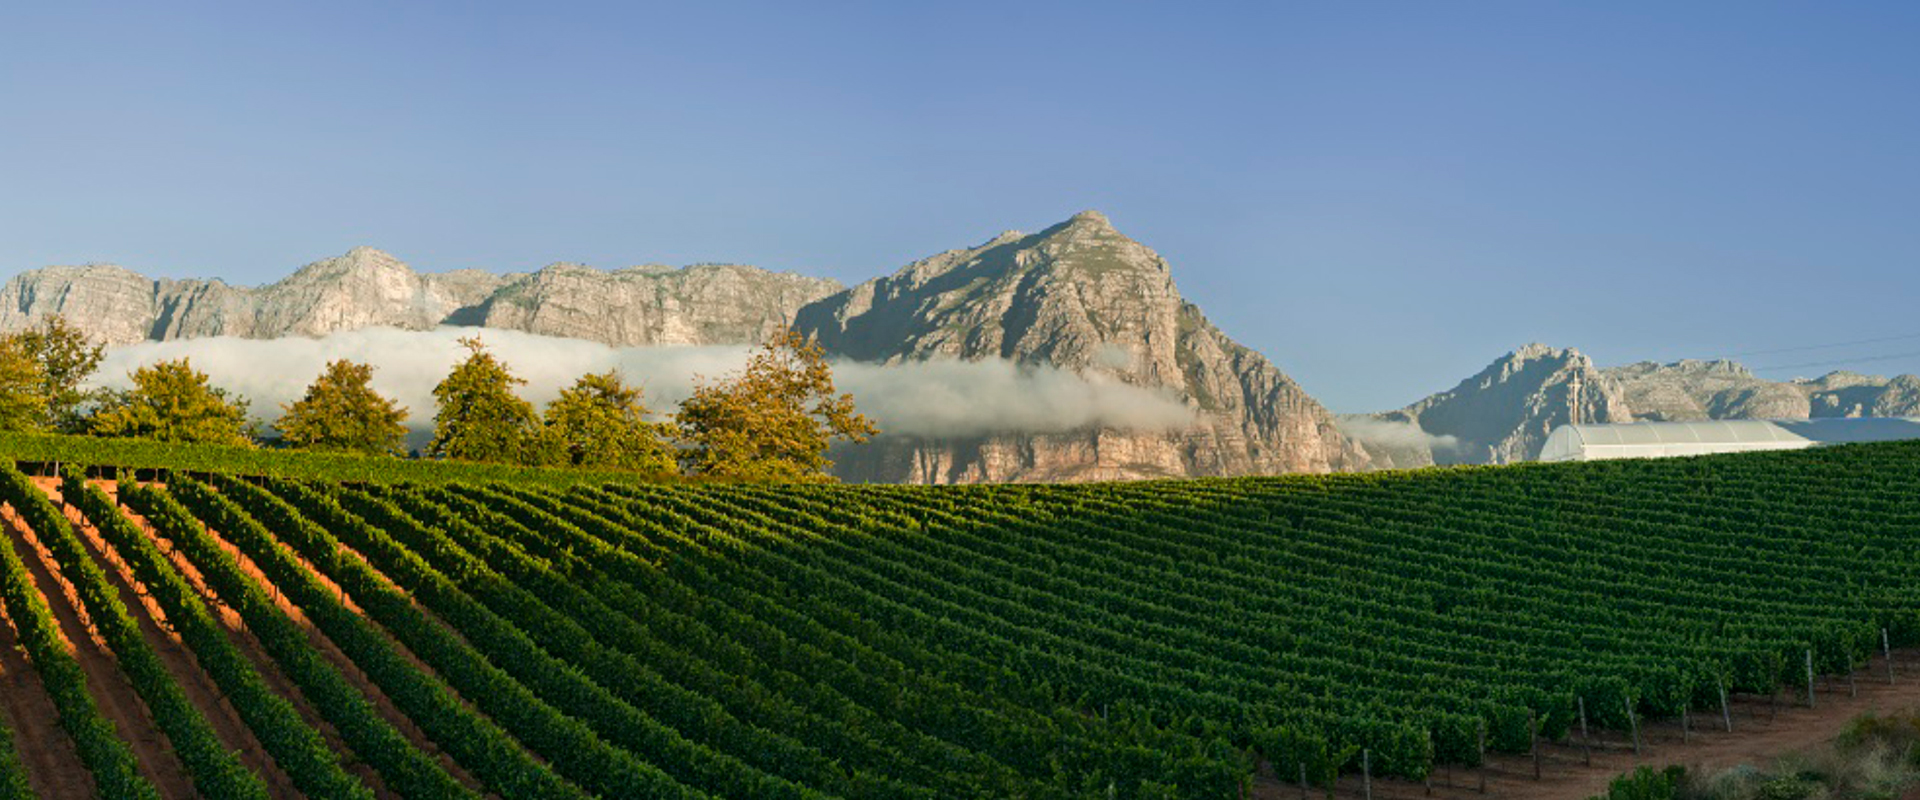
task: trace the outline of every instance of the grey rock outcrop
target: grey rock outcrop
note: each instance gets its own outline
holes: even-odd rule
[[[575,264],[556,264],[504,285],[477,309],[475,324],[562,337],[588,339],[620,346],[747,343],[760,342],[789,326],[802,306],[840,290],[838,282],[736,265],[696,265],[684,268],[641,267],[605,272]]]
[[[891,363],[938,358],[1004,358],[1023,364],[1048,365],[1174,393],[1194,411],[1194,423],[1178,430],[1101,429],[1038,435],[1014,433],[954,439],[884,436],[867,446],[839,451],[839,474],[850,480],[931,483],[1096,480],[1177,476],[1328,471],[1366,466],[1367,454],[1340,434],[1330,414],[1262,356],[1232,341],[1178,294],[1165,261],[1157,253],[1119,233],[1099,212],[1086,212],[1037,234],[1005,233],[975,248],[945,252],[802,309],[796,325],[834,353],[858,360]]]
[[[838,282],[733,265],[700,265],[677,270],[655,267],[605,272],[577,265],[555,265],[531,274],[500,275],[474,270],[420,274],[387,253],[362,246],[342,256],[308,264],[289,277],[264,287],[235,287],[219,281],[150,279],[116,266],[52,267],[22,273],[0,288],[0,330],[18,330],[49,314],[60,313],[90,334],[112,344],[225,335],[250,338],[315,335],[380,326],[422,331],[440,325],[479,325],[592,340],[615,345],[753,343],[792,319],[802,305],[840,290]]]
[[[1771,382],[1756,377],[1745,367],[1730,360],[1684,360],[1668,364],[1645,362],[1605,370],[1608,376],[1620,382],[1636,419],[1654,421],[1681,421],[1715,419],[1804,419],[1810,414],[1809,394],[1789,384]]]

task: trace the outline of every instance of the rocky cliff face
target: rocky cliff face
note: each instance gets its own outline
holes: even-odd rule
[[[624,345],[752,343],[792,318],[803,304],[839,290],[836,282],[737,266],[703,265],[676,270],[656,267],[604,272],[576,265],[556,265],[529,275],[499,275],[471,270],[423,275],[382,251],[362,247],[339,257],[309,264],[287,278],[261,288],[236,287],[217,281],[149,279],[116,266],[51,267],[20,274],[0,288],[0,330],[17,330],[48,314],[60,313],[96,337],[113,344],[224,335],[251,338],[311,336],[378,326],[422,330],[441,325],[482,325]]]
[[[1011,430],[951,439],[893,436],[835,452],[843,476],[853,480],[918,482],[1055,481],[1342,470],[1366,467],[1368,454],[1339,433],[1330,414],[1262,356],[1227,337],[1178,294],[1163,258],[1116,231],[1104,216],[1091,211],[1036,234],[1006,233],[976,248],[945,252],[849,290],[829,281],[738,266],[644,267],[608,272],[562,263],[528,274],[418,273],[385,253],[366,248],[306,266],[285,280],[254,289],[217,282],[153,280],[114,266],[55,267],[24,273],[0,288],[0,330],[20,329],[44,314],[61,313],[92,334],[113,343],[223,335],[245,337],[313,336],[372,326],[425,329],[440,325],[481,325],[623,345],[756,343],[790,324],[818,338],[834,356],[870,362],[1000,359],[1153,389],[1192,409],[1191,422],[1168,429],[1164,414],[1150,424],[1113,420],[1082,430],[1040,432]]]
[[[1808,393],[1811,415],[1817,417],[1867,417],[1920,416],[1920,377],[1913,375],[1900,375],[1891,379],[1848,372],[1836,372],[1815,380],[1793,381],[1789,385]]]
[[[697,265],[676,270],[664,267],[642,267],[606,272],[575,264],[557,264],[513,281],[492,294],[475,312],[474,324],[570,338],[588,339],[621,346],[738,343],[758,343],[789,326],[801,307],[841,289],[837,282],[737,265]]]
[[[1004,358],[1023,364],[1048,365],[1174,393],[1194,411],[1194,423],[1177,430],[1102,429],[1039,435],[1011,433],[955,440],[889,437],[838,453],[841,476],[854,480],[942,483],[986,481],[1059,481],[1336,470],[1363,467],[1368,456],[1339,433],[1328,413],[1262,356],[1230,340],[1177,293],[1164,258],[1120,233],[1098,212],[1087,212],[1037,234],[1007,233],[972,249],[945,252],[804,308],[796,326],[845,358],[891,363],[939,358],[967,359]]]
[[[1708,362],[1685,360],[1669,364],[1642,363],[1606,370],[1625,387],[1637,419],[1649,420],[1750,419],[1804,419],[1813,417],[1909,416],[1920,413],[1920,378],[1910,375],[1887,378],[1840,371],[1819,378],[1778,382],[1761,379],[1737,363],[1725,360]]]
[[[1633,418],[1621,385],[1595,367],[1590,358],[1574,349],[1555,349],[1542,344],[1530,344],[1504,356],[1449,391],[1433,395],[1407,407],[1347,423],[1380,464],[1401,468],[1440,464],[1503,464],[1535,458],[1551,429],[1574,420],[1577,402],[1579,421],[1587,423],[1623,422]]]
[[[1743,419],[1807,418],[1810,410],[1808,393],[1791,385],[1766,381],[1755,376],[1742,365],[1728,360],[1704,361],[1685,360],[1669,364],[1646,362],[1608,369],[1605,373],[1622,383],[1637,420],[1676,421],[1736,418]]]

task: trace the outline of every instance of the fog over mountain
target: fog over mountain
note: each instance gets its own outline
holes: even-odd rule
[[[701,378],[719,378],[743,366],[752,348],[742,345],[622,347],[514,331],[444,327],[426,332],[377,327],[313,337],[254,339],[215,337],[113,346],[96,377],[96,385],[125,389],[132,369],[163,360],[186,358],[218,385],[251,399],[253,414],[269,424],[279,416],[282,405],[296,400],[328,361],[342,358],[374,364],[373,388],[407,406],[413,444],[423,443],[431,431],[434,403],[431,389],[467,353],[458,339],[476,335],[518,375],[528,381],[518,394],[543,406],[581,374],[612,370],[645,389],[645,402],[663,421]],[[945,360],[881,365],[840,360],[834,365],[838,388],[854,395],[859,408],[891,434],[918,436],[973,436],[1009,429],[1051,434],[1091,425],[1159,431],[1189,424],[1193,412],[1167,393],[1046,366],[1022,366],[1000,360],[969,362]]]
[[[561,263],[531,273],[417,272],[389,254],[366,247],[314,263],[264,287],[233,287],[220,281],[149,279],[119,266],[52,267],[23,273],[0,287],[0,330],[18,329],[55,312],[116,347],[100,380],[117,384],[133,365],[186,355],[223,385],[254,399],[256,413],[271,419],[333,357],[377,364],[376,385],[413,409],[418,422],[431,416],[430,388],[460,355],[454,339],[477,331],[529,380],[528,397],[542,402],[581,373],[616,368],[647,387],[652,407],[664,410],[688,393],[694,374],[719,375],[740,364],[749,348],[789,325],[820,340],[834,359],[841,384],[884,429],[874,443],[835,451],[846,479],[938,483],[1019,480],[1087,480],[1359,469],[1369,465],[1367,453],[1341,434],[1329,413],[1267,359],[1231,339],[1177,292],[1168,262],[1120,232],[1099,212],[1086,212],[1038,233],[1006,232],[975,247],[944,252],[848,290],[826,280],[738,265],[650,266],[608,271]]]

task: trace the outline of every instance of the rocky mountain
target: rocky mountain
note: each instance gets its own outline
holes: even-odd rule
[[[1399,410],[1345,420],[1342,425],[1359,437],[1379,466],[1403,468],[1442,464],[1503,464],[1535,458],[1551,429],[1574,420],[1577,403],[1579,421],[1593,423],[1628,421],[1633,417],[1622,386],[1595,366],[1589,357],[1573,349],[1557,349],[1535,343],[1513,351],[1450,390],[1431,396]]]
[[[1621,383],[1638,420],[1675,421],[1718,419],[1768,419],[1807,418],[1810,413],[1810,394],[1795,385],[1762,380],[1736,362],[1725,360],[1704,361],[1685,360],[1668,364],[1644,362],[1605,370],[1608,375]]]
[[[441,325],[486,326],[623,345],[756,343],[790,323],[821,340],[835,356],[868,362],[998,359],[1141,387],[1192,410],[1190,424],[1127,425],[1112,421],[1081,429],[1041,432],[1009,430],[948,439],[889,436],[835,453],[842,476],[853,480],[940,483],[984,481],[1057,481],[1359,469],[1369,465],[1369,454],[1340,433],[1331,415],[1263,356],[1231,340],[1178,294],[1164,258],[1116,231],[1104,215],[1089,211],[1037,234],[1006,233],[975,248],[945,252],[847,290],[829,281],[741,266],[641,267],[610,272],[560,263],[529,274],[419,273],[385,253],[367,247],[304,267],[285,280],[252,289],[214,281],[150,279],[116,266],[50,267],[19,275],[0,288],[0,330],[16,330],[55,312],[111,343],[226,335],[244,337],[314,336],[377,325],[422,330]]]
[[[1341,418],[1342,427],[1366,446],[1376,466],[1411,467],[1439,464],[1505,463],[1536,457],[1547,432],[1571,418],[1572,381],[1577,375],[1582,387],[1581,422],[1680,421],[1724,419],[1805,419],[1811,417],[1920,416],[1920,378],[1910,375],[1887,378],[1840,371],[1812,380],[1767,381],[1732,360],[1685,360],[1665,364],[1645,362],[1596,370],[1588,357],[1572,349],[1559,350],[1536,344],[1517,350],[1448,392],[1436,394],[1401,410]]]
[[[889,437],[837,454],[843,478],[927,483],[1088,480],[1338,470],[1364,467],[1368,456],[1339,433],[1330,414],[1262,356],[1228,338],[1179,295],[1163,257],[1118,232],[1102,214],[1089,211],[1037,234],[1005,233],[975,248],[941,253],[803,308],[796,325],[835,353],[858,360],[891,363],[932,359],[1008,359],[1021,364],[1049,365],[1172,393],[1194,411],[1194,423],[1176,430],[1103,429],[1036,435],[1013,432],[956,439]]]
[[[1726,360],[1708,361],[1685,360],[1668,364],[1644,362],[1607,370],[1627,391],[1637,419],[1658,420],[1739,419],[1803,419],[1813,417],[1920,416],[1920,377],[1905,374],[1891,379],[1838,370],[1819,378],[1774,382],[1757,377],[1741,364]]]
[[[571,264],[556,264],[534,273],[500,275],[473,270],[420,274],[387,253],[362,246],[340,257],[307,264],[288,278],[262,287],[235,287],[220,281],[151,279],[117,266],[49,267],[20,274],[0,288],[0,331],[21,329],[45,314],[60,313],[93,335],[113,344],[222,335],[249,338],[313,336],[380,325],[421,331],[440,325],[480,325],[620,344],[723,344],[756,342],[794,317],[802,305],[840,290],[838,282],[733,265],[698,265],[680,269],[642,267],[606,272]]]

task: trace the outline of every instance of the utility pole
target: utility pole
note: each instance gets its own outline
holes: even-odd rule
[[[1581,375],[1577,372],[1572,376],[1571,387],[1571,397],[1572,403],[1570,411],[1571,424],[1577,425],[1582,424],[1582,391],[1583,387]]]

